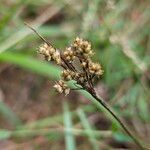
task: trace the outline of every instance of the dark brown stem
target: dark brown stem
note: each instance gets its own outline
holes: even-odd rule
[[[88,73],[85,67],[83,65],[82,68],[84,73],[85,71],[86,79],[87,81],[90,89],[92,90],[93,88],[92,80],[90,80],[90,76],[89,78]],[[82,59],[81,59],[78,57],[81,64],[82,64]]]
[[[51,43],[50,43],[40,34],[32,27],[28,24],[29,23],[24,22],[25,25],[38,35],[39,38],[50,46],[51,46]]]
[[[124,130],[135,143],[138,147],[140,150],[144,150],[145,149],[142,145],[136,138],[128,129],[121,120],[112,110],[109,105],[105,102],[104,101],[103,99],[98,97],[95,93],[91,93],[90,91],[90,93],[103,107],[103,109],[104,107],[106,111],[107,110],[116,120]]]
[[[68,69],[73,71],[76,72],[76,70],[72,64],[67,62],[65,58],[64,58],[62,54],[61,55],[61,59],[65,64],[68,68]]]
[[[82,88],[73,88],[70,90],[85,90]]]

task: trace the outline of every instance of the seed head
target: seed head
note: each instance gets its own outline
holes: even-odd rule
[[[54,86],[55,89],[60,93],[65,93],[63,94],[68,95],[70,91],[70,90],[67,85],[63,80],[60,80],[57,82],[56,83]]]
[[[74,41],[73,44],[66,48],[64,52],[62,53],[49,44],[45,43],[39,48],[38,52],[43,55],[47,61],[53,61],[64,68],[64,69],[61,74],[61,76],[62,80],[59,80],[54,86],[55,89],[60,93],[64,93],[65,95],[69,94],[70,90],[71,89],[67,87],[66,81],[75,80],[77,84],[82,85],[80,86],[91,88],[93,81],[92,79],[96,76],[98,77],[103,74],[103,71],[101,65],[97,63],[92,62],[90,56],[93,55],[93,52],[91,48],[91,43],[90,43],[87,41],[77,37]],[[79,62],[82,69],[79,70],[73,61],[76,60]]]
[[[72,62],[74,60],[75,56],[75,54],[71,47],[70,47],[66,48],[66,49],[63,54],[65,59],[69,61],[70,62]]]
[[[52,58],[57,64],[61,64],[61,60],[60,53],[57,49],[54,54],[53,52]]]
[[[68,69],[64,70],[63,69],[61,76],[65,81],[67,81],[71,80],[75,78],[76,74],[75,72],[71,71]]]
[[[44,55],[45,59],[48,61],[50,61],[52,59],[52,55],[55,53],[55,49],[51,46],[50,46],[46,43],[44,43],[41,47],[40,45],[38,52],[43,55]]]
[[[80,55],[89,56],[93,55],[93,52],[91,48],[91,43],[90,43],[87,41],[77,37],[74,42],[73,45],[74,49],[75,49],[77,54],[79,55],[80,53]]]
[[[103,74],[103,71],[101,65],[97,63],[90,62],[88,66],[89,71],[91,74],[99,76]]]
[[[52,60],[56,62],[57,64],[61,64],[61,61],[60,52],[50,45],[49,45],[46,43],[44,43],[41,47],[40,45],[38,52],[43,55],[44,55],[44,56],[47,61],[51,61]]]

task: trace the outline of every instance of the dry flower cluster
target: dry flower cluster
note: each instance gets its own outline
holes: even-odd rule
[[[132,132],[128,129],[119,117],[113,112],[111,108],[101,97],[97,95],[95,90],[93,84],[95,77],[100,77],[103,73],[103,71],[101,65],[97,63],[92,62],[91,57],[94,54],[91,47],[91,43],[87,41],[77,37],[71,45],[62,52],[61,51],[56,49],[45,39],[39,34],[36,30],[26,23],[26,25],[38,35],[45,43],[39,48],[38,52],[44,56],[47,61],[53,61],[57,64],[63,67],[64,70],[62,71],[61,75],[62,79],[57,82],[54,86],[55,89],[60,93],[64,93],[65,95],[69,94],[70,90],[71,89],[67,86],[66,82],[71,80],[75,80],[77,88],[86,90],[89,94],[91,94],[93,98],[95,98],[96,101],[103,106],[103,108],[112,115],[124,130],[132,139],[138,147],[139,149],[144,150],[145,148]],[[74,61],[76,61],[80,62],[80,67],[83,69],[78,69],[78,66],[75,65]],[[80,85],[80,88],[77,86],[78,85]]]
[[[90,43],[87,41],[77,37],[74,41],[70,46],[66,48],[64,52],[62,52],[56,49],[51,45],[49,43],[45,43],[39,48],[38,52],[44,56],[47,61],[53,61],[62,66],[64,69],[61,74],[62,79],[55,84],[54,87],[59,93],[64,93],[65,95],[69,94],[70,89],[69,88],[66,83],[66,81],[74,80],[85,89],[92,90],[93,88],[93,81],[95,77],[100,77],[103,73],[103,71],[101,65],[97,63],[92,62],[91,57],[94,54],[92,49],[91,47],[91,43]],[[80,63],[80,67],[83,68],[79,70],[77,66],[75,65],[74,61],[79,61]]]

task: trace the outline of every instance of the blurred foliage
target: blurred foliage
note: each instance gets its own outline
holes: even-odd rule
[[[48,80],[58,79],[60,70],[58,67],[43,61],[36,55],[36,49],[42,41],[35,35],[24,25],[24,21],[28,22],[40,32],[44,36],[58,48],[65,48],[72,39],[77,36],[83,37],[91,41],[94,50],[96,54],[93,59],[101,62],[105,72],[103,78],[96,82],[99,88],[102,82],[108,90],[107,95],[109,102],[117,113],[124,118],[129,126],[144,143],[149,143],[150,135],[150,100],[150,72],[149,68],[150,64],[149,11],[148,6],[149,0],[105,0],[86,0],[82,1],[64,0],[65,1],[55,0],[29,0],[25,1],[21,0],[1,0],[0,5],[0,66],[7,64],[10,66],[17,66],[21,69],[38,74]],[[19,137],[33,137],[41,134],[49,140],[54,139],[58,142],[64,137],[67,149],[71,149],[80,148],[75,140],[83,136],[88,137],[90,145],[86,147],[96,149],[99,147],[111,149],[111,144],[107,144],[110,139],[133,147],[129,138],[121,132],[114,120],[104,132],[96,126],[91,126],[90,121],[90,116],[96,112],[97,108],[91,104],[85,107],[83,103],[79,104],[79,110],[69,110],[69,103],[64,103],[64,115],[60,114],[53,114],[53,117],[49,117],[49,113],[45,118],[37,120],[33,122],[24,122],[11,109],[0,96],[0,115],[7,119],[13,126],[13,130],[7,129],[0,129],[0,138],[1,140]],[[68,97],[69,101],[77,101],[72,97]],[[64,133],[65,136],[60,136]],[[60,144],[61,149],[63,145]],[[0,73],[4,70],[2,69]]]

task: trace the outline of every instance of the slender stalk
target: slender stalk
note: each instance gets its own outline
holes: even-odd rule
[[[112,110],[109,105],[105,102],[104,101],[103,99],[98,97],[95,93],[91,93],[90,91],[90,94],[102,105],[105,110],[107,110],[107,112],[109,112],[116,120],[119,124],[129,136],[135,143],[138,147],[139,149],[144,150],[145,149],[142,145],[137,139],[129,130],[121,120]]]
[[[50,43],[42,36],[40,35],[42,34],[40,34],[32,27],[26,22],[24,22],[25,25],[38,35],[39,38],[50,46],[52,44]]]
[[[142,150],[146,149],[147,148],[143,147],[141,143],[136,138],[128,129],[121,120],[112,110],[109,106],[103,99],[96,95],[96,93],[94,89],[92,80],[96,74],[94,74],[94,76],[90,78],[88,77],[90,77],[90,73],[88,73],[86,69],[88,69],[88,67],[86,68],[83,67],[83,70],[86,74],[86,76],[85,76],[88,82],[87,83],[79,81],[80,80],[76,79],[77,83],[83,87],[83,89],[89,92],[103,107],[108,112],[112,115],[124,130],[130,137],[135,143],[138,147],[138,148]],[[66,68],[76,73],[77,71],[73,64],[68,62],[63,56],[61,53],[60,53],[62,61],[64,62],[64,65],[61,65],[65,70]],[[54,47],[51,44],[33,28],[29,25],[30,24],[25,23],[28,27],[36,33],[44,42],[48,44],[48,45]],[[81,41],[78,43],[78,47],[81,49],[82,49],[84,48],[80,47],[80,44],[83,42],[82,39],[78,39]],[[82,61],[80,57],[79,56],[75,56],[78,57],[79,60],[82,64]],[[98,67],[99,71],[101,68],[102,67]],[[95,65],[93,69],[95,70]],[[82,47],[84,45],[83,43]],[[73,89],[76,90],[78,89]],[[76,50],[78,50],[77,48]]]

